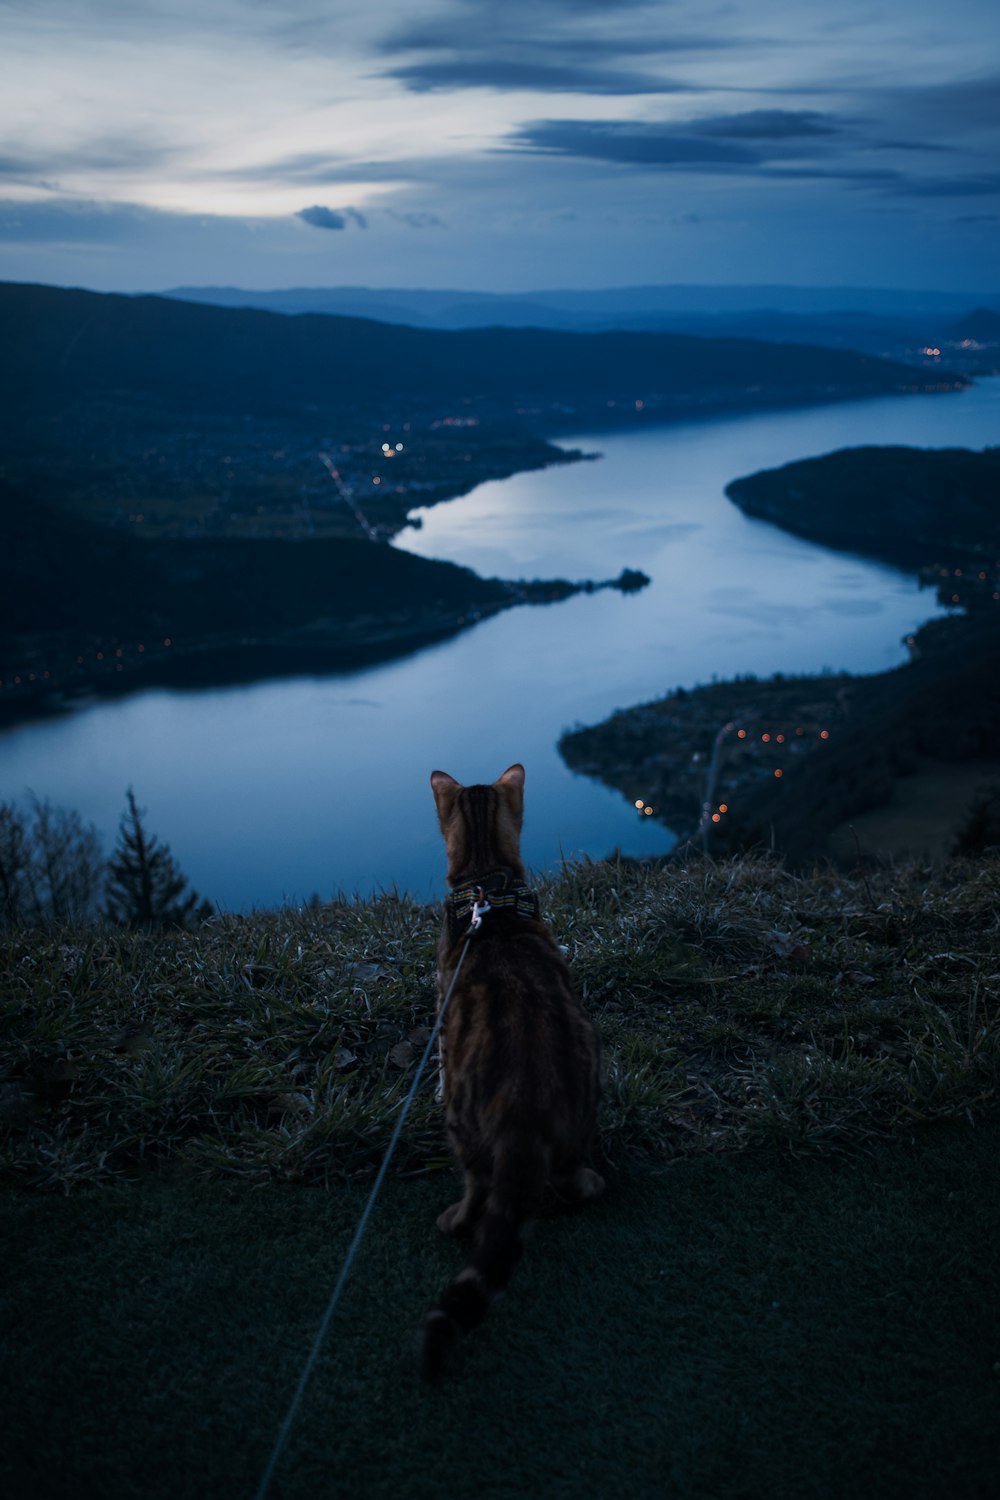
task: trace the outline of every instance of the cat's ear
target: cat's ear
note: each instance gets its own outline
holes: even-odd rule
[[[456,797],[461,788],[461,784],[448,774],[440,770],[436,770],[431,773],[430,781],[440,821],[444,825],[450,815]]]
[[[525,771],[523,765],[519,763],[513,763],[498,779],[497,784],[515,788],[523,793],[525,777]]]
[[[525,775],[524,767],[519,763],[513,763],[497,780],[496,785],[506,793],[508,804],[512,806],[518,819],[523,815],[523,794]]]

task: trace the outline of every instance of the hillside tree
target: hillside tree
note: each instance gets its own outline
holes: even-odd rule
[[[92,826],[85,825],[75,811],[59,808],[32,795],[27,813],[13,803],[0,804],[0,926],[11,925],[40,926],[50,924],[71,924],[86,921],[94,915],[99,899],[104,868],[99,836]]]
[[[106,911],[109,918],[119,925],[145,930],[167,927],[187,928],[212,915],[210,903],[201,901],[196,891],[188,890],[188,880],[181,872],[168,847],[146,831],[142,821],[146,811],[138,809],[133,790],[128,788],[127,807],[121,819],[118,842],[108,865],[106,888]]]

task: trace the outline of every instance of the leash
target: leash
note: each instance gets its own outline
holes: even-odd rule
[[[403,1124],[411,1106],[473,938],[481,926],[483,917],[492,907],[480,887],[480,899],[474,902],[470,930],[444,999],[440,1007],[408,1093],[405,1099],[384,1157],[353,1237],[292,1399],[255,1495],[255,1500],[264,1500],[294,1423],[302,1397],[323,1343],[333,1315],[363,1236],[401,1134]]]

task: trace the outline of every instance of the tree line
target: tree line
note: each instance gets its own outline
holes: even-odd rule
[[[103,858],[100,836],[92,825],[85,825],[77,813],[31,796],[25,809],[12,802],[0,803],[0,927],[70,925],[103,920],[117,926],[146,931],[194,927],[214,914],[212,906],[191,889],[167,846],[145,827],[146,810],[138,807],[133,790],[129,788],[114,851],[108,861]]]

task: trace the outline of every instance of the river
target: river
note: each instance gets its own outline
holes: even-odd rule
[[[514,476],[422,513],[423,526],[402,533],[397,545],[503,577],[609,578],[626,566],[643,568],[653,583],[636,596],[604,591],[554,605],[516,608],[401,661],[348,674],[292,678],[222,689],[148,690],[0,732],[0,800],[19,799],[28,788],[96,824],[110,849],[128,785],[200,893],[229,911],[397,887],[431,899],[443,890],[443,857],[427,780],[438,767],[465,781],[491,779],[516,759],[527,766],[524,856],[539,871],[582,853],[600,857],[615,848],[637,855],[667,851],[674,837],[653,819],[640,820],[620,796],[566,770],[555,745],[562,730],[672,689],[747,672],[879,671],[904,660],[903,635],[939,610],[932,595],[894,568],[829,550],[743,517],[722,493],[727,481],[759,469],[861,443],[980,447],[1000,441],[1000,377],[957,394],[882,398],[827,407],[733,416],[611,435],[579,434],[565,445],[603,454],[599,460]]]

